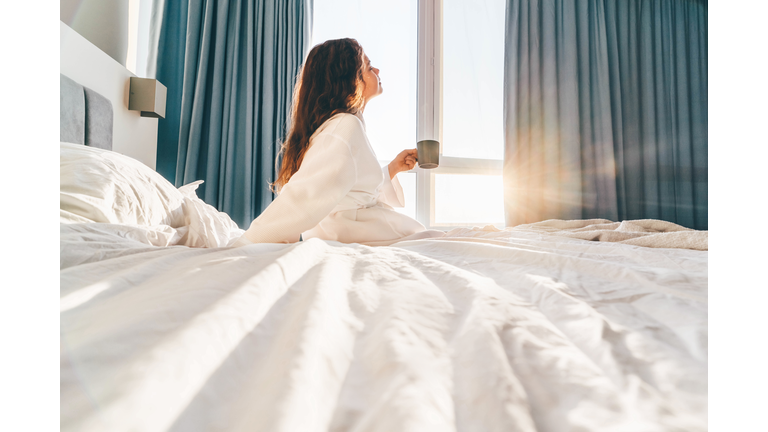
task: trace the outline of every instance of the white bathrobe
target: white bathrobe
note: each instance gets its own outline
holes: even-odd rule
[[[296,243],[303,232],[303,239],[317,238],[348,243],[359,243],[371,245],[387,245],[401,240],[440,236],[444,233],[440,231],[428,230],[419,222],[394,210],[393,207],[404,207],[402,187],[396,177],[390,180],[387,166],[381,167],[366,135],[363,115],[336,114],[320,126],[310,139],[310,145],[298,170],[283,187],[279,195],[251,224],[248,230],[234,245],[239,246],[251,243]]]

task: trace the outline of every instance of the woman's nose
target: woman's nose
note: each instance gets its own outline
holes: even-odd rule
[[[379,75],[380,70],[379,69],[374,67],[373,69],[376,75]]]

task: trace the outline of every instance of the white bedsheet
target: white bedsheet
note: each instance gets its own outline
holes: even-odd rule
[[[618,243],[594,242],[537,232],[457,230],[443,238],[409,241],[385,248],[313,240],[290,245],[269,244],[205,249],[174,246],[183,234],[171,228],[91,224],[61,224],[61,427],[68,431],[202,431],[221,430],[282,431],[702,431],[707,429],[707,252],[681,249],[654,249]]]

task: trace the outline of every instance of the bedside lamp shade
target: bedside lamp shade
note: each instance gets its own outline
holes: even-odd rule
[[[142,117],[164,118],[165,114],[167,90],[165,86],[155,79],[146,78],[130,77],[130,84],[129,110],[136,110],[140,111]]]

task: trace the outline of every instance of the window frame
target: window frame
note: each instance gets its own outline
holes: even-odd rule
[[[444,224],[435,222],[435,175],[448,174],[503,175],[503,159],[480,159],[443,156],[442,118],[443,110],[442,102],[443,54],[443,0],[417,0],[418,5],[417,56],[417,142],[426,139],[434,139],[440,142],[440,165],[436,168],[427,170],[417,167],[407,172],[416,174],[416,219],[428,229],[438,229],[443,230],[470,226],[465,224]],[[471,226],[494,225],[498,228],[505,228],[505,223],[484,222],[478,221]]]

